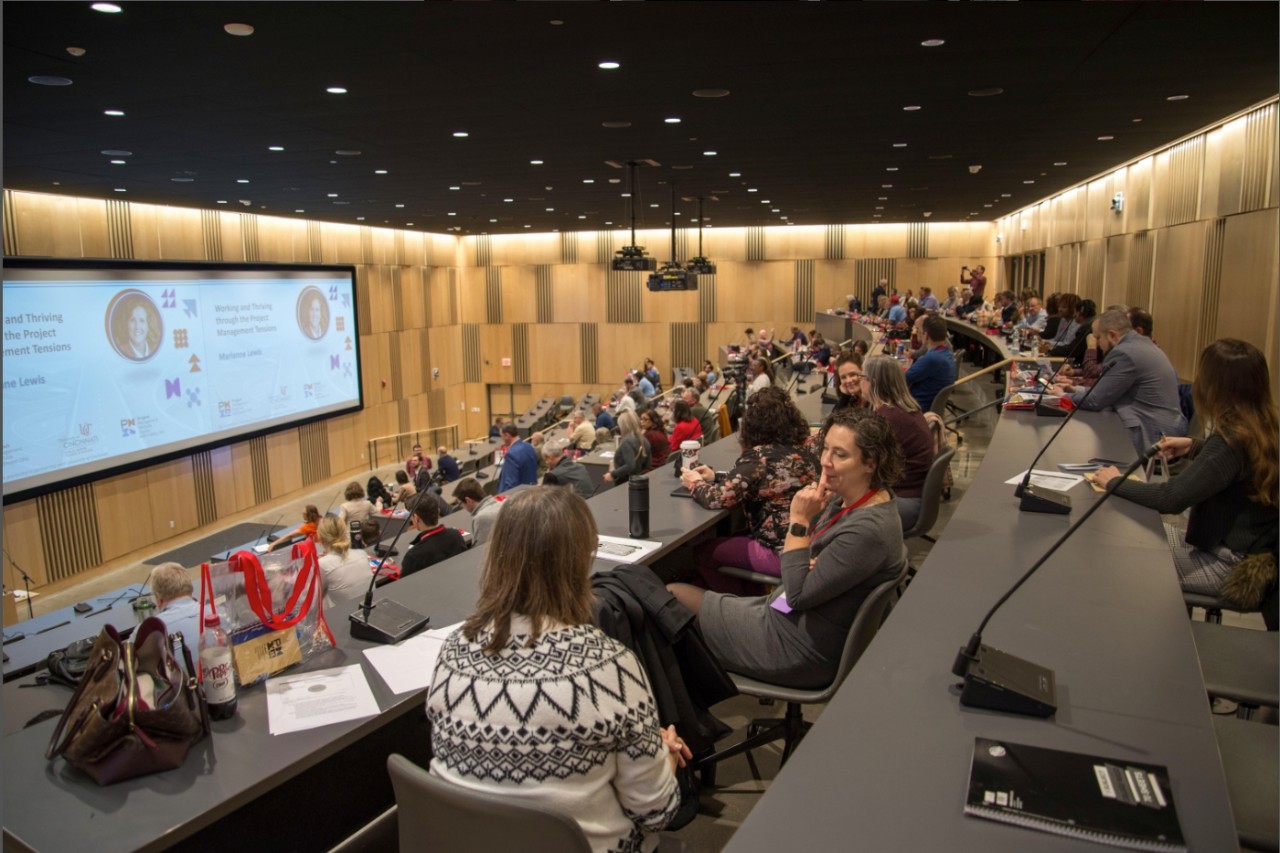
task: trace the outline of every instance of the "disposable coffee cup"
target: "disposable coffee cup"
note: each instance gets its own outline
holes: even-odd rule
[[[132,603],[132,607],[136,623],[140,625],[144,621],[151,616],[155,615],[156,611],[155,603],[149,594],[135,599]]]
[[[686,440],[681,443],[680,448],[682,459],[682,468],[685,470],[692,470],[698,466],[701,446],[699,442],[695,440]]]

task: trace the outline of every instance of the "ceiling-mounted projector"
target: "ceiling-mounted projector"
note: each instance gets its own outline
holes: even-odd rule
[[[716,264],[703,257],[695,257],[688,260],[686,266],[686,270],[692,274],[701,275],[716,275]]]
[[[616,257],[612,259],[611,266],[612,271],[640,271],[651,272],[657,270],[657,260],[644,254],[644,247],[631,245],[622,248],[615,253]]]
[[[697,275],[679,267],[673,263],[665,265],[647,278],[647,288],[651,291],[661,292],[666,291],[684,291],[697,290]]]

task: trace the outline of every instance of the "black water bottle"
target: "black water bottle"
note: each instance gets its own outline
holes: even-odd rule
[[[647,477],[640,475],[629,477],[629,534],[631,538],[644,539],[649,536],[649,483]]]

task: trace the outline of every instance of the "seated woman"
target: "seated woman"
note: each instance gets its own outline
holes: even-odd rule
[[[395,477],[398,485],[394,491],[394,496],[393,505],[403,505],[407,506],[417,493],[417,488],[410,480],[409,474],[403,470],[396,470]]]
[[[688,402],[683,399],[677,399],[673,405],[672,412],[674,424],[669,439],[669,448],[671,452],[679,452],[682,442],[692,440],[701,440],[703,433],[702,426],[693,414],[692,409]]]
[[[324,594],[324,607],[331,607],[339,602],[359,597],[365,592],[371,580],[371,570],[369,556],[365,550],[352,548],[348,527],[336,516],[327,515],[317,524],[317,540],[323,553],[318,560],[321,573],[321,583]]]
[[[425,706],[431,725],[431,773],[459,786],[550,807],[577,819],[593,851],[642,849],[645,833],[662,829],[676,812],[681,799],[673,770],[691,755],[673,728],[661,729],[649,681],[634,653],[592,625],[592,588],[589,577],[598,530],[590,510],[570,489],[535,487],[508,499],[497,520],[485,559],[476,611],[443,643]],[[515,694],[540,701],[512,703]]]
[[[774,375],[771,363],[767,358],[759,357],[752,360],[750,364],[752,379],[746,391],[747,399],[751,399],[761,390],[772,386],[774,382]]]
[[[913,527],[918,517],[922,501],[924,483],[934,458],[934,441],[918,402],[912,397],[900,366],[889,356],[873,356],[865,361],[863,383],[864,395],[872,408],[887,420],[899,444],[905,462],[901,475],[892,485],[903,529]]]
[[[1188,467],[1164,483],[1120,482],[1114,494],[1167,515],[1191,509],[1184,538],[1176,527],[1165,525],[1183,590],[1217,597],[1230,570],[1247,555],[1277,552],[1278,421],[1267,364],[1262,353],[1252,344],[1236,339],[1221,339],[1208,346],[1201,355],[1192,390],[1196,412],[1211,431],[1206,439],[1175,437],[1159,440],[1162,458],[1191,457]],[[1121,473],[1113,466],[1096,471],[1095,481],[1104,487]]]
[[[648,443],[643,434],[639,420],[633,410],[622,413],[617,419],[620,435],[614,454],[612,470],[604,475],[604,481],[614,483],[624,483],[631,475],[643,473],[647,467],[649,456]]]
[[[318,508],[314,505],[305,505],[303,513],[303,523],[296,528],[280,536],[271,542],[268,548],[268,552],[273,551],[302,539],[315,537],[317,530],[317,525],[321,518]]]
[[[785,540],[792,498],[799,490],[817,479],[817,458],[808,446],[809,430],[806,421],[788,395],[777,387],[760,390],[740,421],[739,438],[742,452],[733,469],[721,480],[707,465],[681,472],[681,481],[700,505],[714,510],[744,505],[749,534],[711,539],[697,546],[694,553],[695,565],[707,587],[720,591],[751,591],[736,579],[719,574],[717,566],[734,566],[775,576],[780,574],[780,553]]]
[[[713,385],[716,383],[718,376],[717,371],[713,363],[709,360],[704,360],[704,364],[702,370],[702,374],[705,374],[705,380],[708,385]]]
[[[357,482],[353,481],[347,485],[344,492],[345,502],[340,505],[339,515],[345,523],[360,522],[371,516],[375,511],[374,505],[366,498],[364,488]]]
[[[848,408],[861,408],[866,404],[862,396],[862,382],[864,355],[854,350],[845,350],[836,359],[836,374],[838,386],[837,400],[833,411],[839,411]]]
[[[790,505],[790,526],[781,558],[782,584],[770,596],[745,598],[705,591],[686,584],[669,584],[672,594],[696,614],[709,648],[727,670],[780,685],[809,689],[827,686],[834,677],[848,631],[865,598],[878,585],[899,575],[906,564],[906,550],[890,486],[899,476],[903,461],[890,427],[882,417],[866,410],[848,409],[833,416],[825,431],[821,480],[797,492]]]
[[[644,439],[648,447],[649,453],[649,462],[645,467],[645,471],[650,471],[666,463],[670,453],[669,438],[665,430],[661,416],[655,412],[647,410],[640,414],[639,420]]]

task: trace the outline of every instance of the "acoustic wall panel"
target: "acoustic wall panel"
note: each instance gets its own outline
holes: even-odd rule
[[[209,450],[192,456],[192,484],[195,497],[197,525],[213,524],[218,518],[216,496],[214,482],[212,454]]]
[[[697,322],[676,322],[671,324],[669,363],[671,368],[688,367],[696,372],[700,370],[707,346],[706,324]]]
[[[598,325],[594,323],[582,323],[579,328],[580,334],[581,381],[585,384],[593,385],[599,382]]]
[[[271,489],[268,448],[266,436],[258,436],[246,442],[249,449],[253,483],[254,504],[260,504],[265,503],[271,499]]]
[[[15,220],[14,199],[14,192],[6,189],[3,194],[3,209],[0,213],[0,217],[3,221],[3,253],[7,256],[15,256],[20,254]]]
[[[536,315],[537,323],[554,323],[554,292],[551,265],[541,264],[534,267]]]
[[[857,260],[855,270],[855,293],[867,311],[873,310],[875,306],[869,304],[870,294],[882,278],[886,280],[890,291],[894,288],[896,271],[895,258],[866,258]]]
[[[260,260],[259,230],[259,218],[253,214],[243,213],[239,215],[241,238],[244,260],[251,262],[256,262]]]
[[[928,250],[929,244],[928,238],[929,234],[928,224],[923,222],[909,224],[907,240],[907,258],[925,258],[929,256]]]
[[[578,263],[578,235],[573,232],[562,232],[560,235],[560,249],[561,263],[568,264],[574,264]]]
[[[204,259],[211,261],[223,261],[223,253],[222,230],[219,212],[210,210],[200,210],[202,236],[204,247]]]
[[[476,264],[479,266],[488,267],[492,265],[493,250],[492,245],[492,238],[488,235],[481,235],[475,238],[476,256]]]
[[[814,321],[815,311],[815,261],[811,259],[795,261],[795,277],[793,307],[793,320],[803,326],[807,326]]]
[[[642,294],[646,274],[629,271],[616,271],[606,268],[606,318],[608,323],[643,323]]]
[[[757,226],[745,228],[746,250],[746,260],[751,261],[761,261],[766,259],[765,240],[765,228]]]
[[[846,229],[844,225],[826,225],[824,231],[824,258],[830,260],[836,260],[845,258],[845,239]]]
[[[94,508],[92,487],[86,483],[35,498],[41,533],[41,546],[46,558],[46,578],[49,583],[69,578],[97,565],[102,561],[97,518]]]
[[[530,369],[531,361],[530,356],[529,325],[525,323],[513,323],[512,328],[514,377],[515,384],[530,384]]]
[[[112,258],[123,259],[129,259],[134,257],[132,226],[129,202],[109,198],[106,202],[108,240]]]
[[[502,268],[498,267],[486,267],[485,272],[485,290],[486,322],[491,324],[502,323],[503,311]]]
[[[481,372],[482,364],[481,359],[480,330],[478,324],[468,323],[462,325],[463,363],[463,382],[481,382]]]
[[[698,277],[698,320],[703,323],[715,322],[717,318],[717,283],[718,275],[708,275]]]

